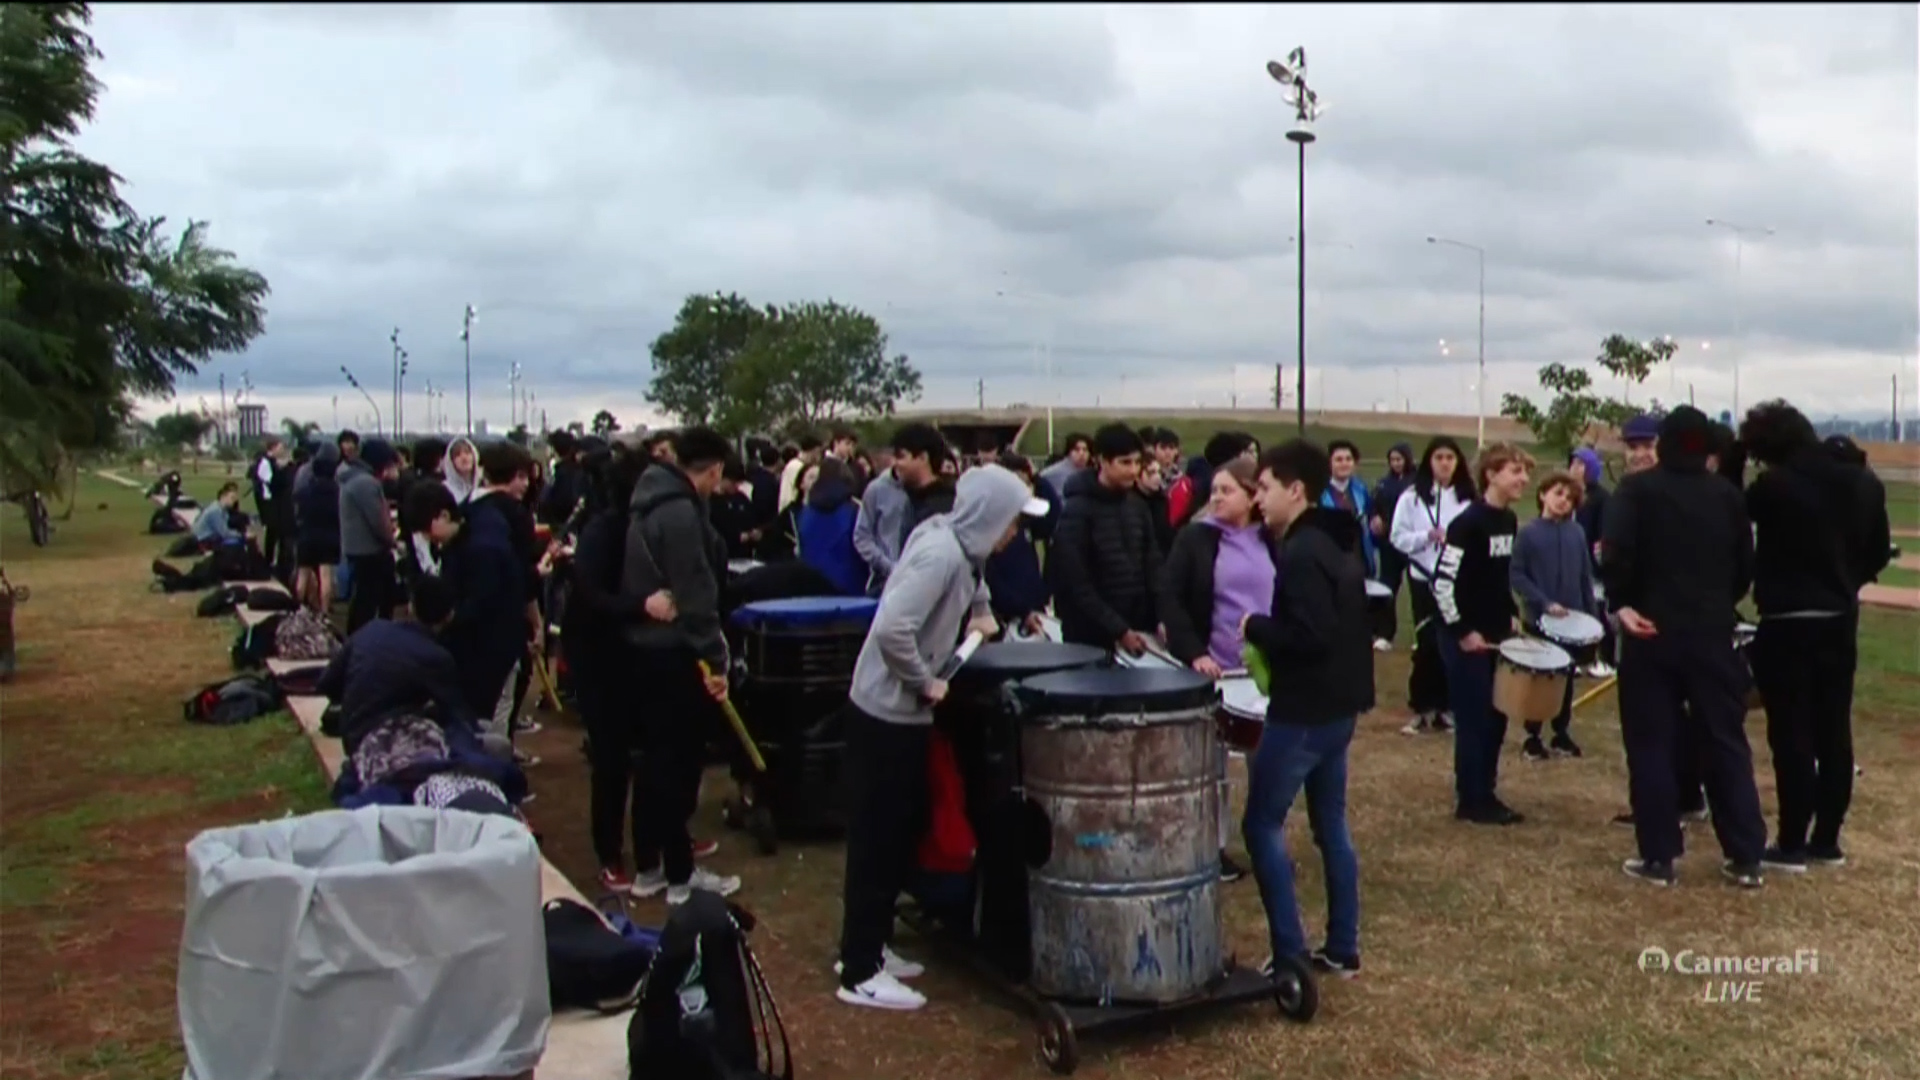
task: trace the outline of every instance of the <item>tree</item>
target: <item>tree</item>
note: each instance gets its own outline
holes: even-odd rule
[[[320,432],[320,425],[314,422],[304,422],[289,418],[283,418],[281,425],[284,437],[289,444],[297,445],[308,441]]]
[[[729,373],[720,425],[730,433],[741,434],[790,426],[814,427],[849,413],[865,417],[891,415],[899,401],[917,399],[921,388],[920,376],[904,355],[887,356],[887,338],[876,319],[858,310],[830,301],[796,304],[772,312],[750,339]]]
[[[177,411],[157,417],[153,424],[154,437],[159,443],[175,452],[198,445],[212,426],[211,421],[201,414],[182,411]]]
[[[602,409],[593,416],[591,431],[595,435],[606,439],[621,430],[621,425],[615,416],[608,410]]]
[[[1552,396],[1544,410],[1527,397],[1511,393],[1503,395],[1500,413],[1525,425],[1543,447],[1565,454],[1584,442],[1595,425],[1616,429],[1640,409],[1622,400],[1614,400],[1595,391],[1593,376],[1587,369],[1555,362],[1539,369],[1539,385]],[[1595,361],[1607,374],[1641,386],[1659,364],[1670,361],[1677,347],[1669,337],[1643,344],[1616,333],[1604,339]],[[1659,401],[1650,398],[1648,408],[1659,412]]]
[[[682,424],[711,424],[717,420],[726,400],[728,377],[738,357],[758,329],[776,314],[772,309],[760,310],[739,295],[715,293],[688,296],[677,315],[673,328],[656,338],[650,348],[654,373],[645,397]]]
[[[565,429],[568,433],[576,437],[584,436],[587,432],[586,425],[576,420],[568,423]],[[611,413],[606,415],[611,419]]]
[[[86,30],[90,8],[82,3],[0,4],[0,246],[0,467],[9,483],[47,483],[75,452],[108,448],[128,426],[134,396],[171,396],[176,380],[217,354],[241,349],[262,331],[267,282],[207,243],[205,223],[192,222],[176,237],[166,233],[163,218],[141,218],[118,194],[118,178],[110,169],[75,152],[70,144],[93,113],[100,86],[90,67],[100,56]]]

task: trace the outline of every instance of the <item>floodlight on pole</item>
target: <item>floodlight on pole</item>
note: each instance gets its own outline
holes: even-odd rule
[[[1425,240],[1429,244],[1451,246],[1474,252],[1477,256],[1479,289],[1478,320],[1478,348],[1476,385],[1477,417],[1476,446],[1484,446],[1486,441],[1486,387],[1485,320],[1486,297],[1485,286],[1485,249],[1479,246],[1430,234]]]
[[[1732,365],[1733,383],[1732,410],[1737,420],[1740,413],[1740,381],[1742,356],[1745,344],[1744,325],[1744,308],[1741,280],[1744,241],[1749,236],[1760,238],[1774,236],[1774,228],[1747,226],[1716,218],[1707,218],[1706,223],[1709,227],[1724,228],[1733,233],[1735,244],[1734,275],[1734,336],[1736,343]]]
[[[463,328],[459,338],[463,343],[465,371],[466,435],[471,436],[473,432],[471,342],[471,328],[477,320],[477,309],[471,302],[465,306],[463,320]]]
[[[1317,94],[1307,83],[1307,58],[1303,47],[1297,47],[1288,54],[1285,62],[1269,60],[1265,69],[1273,80],[1282,86],[1287,104],[1295,110],[1294,125],[1285,136],[1298,147],[1298,182],[1296,262],[1297,272],[1297,370],[1296,405],[1298,426],[1301,433],[1305,433],[1307,376],[1306,359],[1306,245],[1305,212],[1306,207],[1305,164],[1306,147],[1316,139],[1312,126],[1324,108]]]
[[[345,365],[341,365],[339,369],[351,387],[361,393],[373,410],[375,421],[376,435],[384,434],[383,429],[381,414],[376,402],[354,375]]]

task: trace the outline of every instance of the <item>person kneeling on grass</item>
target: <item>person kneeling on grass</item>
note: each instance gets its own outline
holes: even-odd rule
[[[195,519],[192,528],[192,536],[203,552],[219,547],[231,545],[237,546],[245,543],[245,533],[234,528],[230,516],[237,507],[240,499],[239,486],[233,482],[227,482],[220,488],[216,500],[201,510]]]
[[[1511,588],[1521,598],[1529,624],[1537,625],[1543,616],[1563,616],[1574,611],[1598,618],[1591,556],[1583,528],[1575,518],[1586,492],[1580,480],[1569,472],[1555,471],[1540,479],[1536,493],[1540,516],[1519,529],[1509,573]],[[1529,760],[1546,760],[1550,755],[1581,757],[1581,749],[1569,736],[1575,682],[1569,676],[1559,715],[1553,720],[1553,737],[1550,749],[1541,739],[1543,726],[1539,721],[1527,721],[1523,756]]]
[[[1358,519],[1346,511],[1319,506],[1332,474],[1328,454],[1315,445],[1296,439],[1270,451],[1261,461],[1258,482],[1260,511],[1270,531],[1281,538],[1281,555],[1270,613],[1244,616],[1241,636],[1262,655],[1270,673],[1270,697],[1264,733],[1251,760],[1243,833],[1266,914],[1273,957],[1265,969],[1308,962],[1323,971],[1349,978],[1360,970],[1358,862],[1346,821],[1348,754],[1358,716],[1374,707],[1373,651]],[[1294,798],[1304,790],[1312,837],[1322,853],[1328,908],[1325,946],[1309,954],[1294,892],[1293,868],[1283,840],[1285,820]]]
[[[1021,516],[1043,517],[1049,508],[1014,473],[993,465],[973,469],[958,480],[953,511],[931,518],[915,530],[886,580],[874,618],[857,660],[844,717],[848,827],[838,999],[850,1004],[892,1010],[920,1009],[927,999],[899,981],[920,974],[923,968],[893,955],[889,947],[897,898],[908,884],[928,815],[928,758],[933,706],[946,697],[947,684],[937,676],[956,651],[963,626],[990,638],[996,629],[982,575],[986,560],[1015,540]]]

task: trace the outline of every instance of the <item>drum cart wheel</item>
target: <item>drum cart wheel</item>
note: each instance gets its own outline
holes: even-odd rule
[[[1066,1011],[1057,1004],[1048,1002],[1042,1006],[1036,1018],[1039,1052],[1042,1062],[1056,1075],[1070,1075],[1076,1071],[1078,1063],[1077,1043],[1073,1024]]]
[[[1309,966],[1297,957],[1285,957],[1275,959],[1273,979],[1273,997],[1283,1016],[1298,1023],[1308,1023],[1318,1012],[1318,989],[1316,980]]]

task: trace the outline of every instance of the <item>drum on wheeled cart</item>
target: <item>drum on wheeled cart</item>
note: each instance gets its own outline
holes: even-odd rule
[[[734,699],[768,769],[756,775],[737,762],[734,774],[741,784],[740,795],[726,806],[727,824],[751,831],[762,854],[773,854],[780,839],[830,838],[845,831],[840,774],[844,745],[840,710],[847,701],[853,670],[878,603],[865,597],[809,597],[747,603],[734,612],[730,623],[745,673]]]
[[[1001,642],[980,647],[954,675],[947,698],[935,711],[935,723],[952,742],[963,779],[967,812],[977,841],[971,903],[965,911],[936,912],[948,928],[967,940],[1008,979],[1023,983],[1029,974],[1029,951],[1025,814],[1020,790],[1018,710],[1010,689],[1021,680],[1053,672],[1089,668],[1106,663],[1107,653],[1097,647],[1034,640]]]
[[[1077,1036],[1094,1030],[1156,1022],[1187,1011],[1273,999],[1289,1018],[1306,1022],[1317,1010],[1317,986],[1304,962],[1282,957],[1272,978],[1253,967],[1243,967],[1225,950],[1219,906],[1217,763],[1225,751],[1215,723],[1218,690],[1207,677],[1180,668],[1094,668],[1061,671],[1024,680],[1012,689],[1019,709],[1019,752],[1030,940],[1028,978],[1009,987],[1035,1014],[1042,1060],[1058,1075],[1077,1068]],[[1006,977],[971,948],[968,953],[990,977]]]

